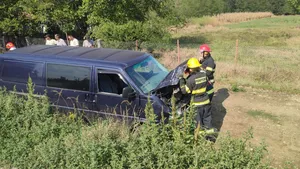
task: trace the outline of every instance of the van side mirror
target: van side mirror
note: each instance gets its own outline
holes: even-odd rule
[[[136,95],[135,91],[130,87],[128,86],[124,88],[123,87],[122,96],[122,97],[126,99],[130,99],[136,96]]]

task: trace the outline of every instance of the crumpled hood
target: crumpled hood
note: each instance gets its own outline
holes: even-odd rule
[[[181,74],[182,76],[186,68],[187,59],[186,61],[182,62],[181,64],[171,71],[169,73],[160,83],[153,91],[156,91],[162,88],[169,86],[173,86],[178,84],[179,82],[179,77]]]

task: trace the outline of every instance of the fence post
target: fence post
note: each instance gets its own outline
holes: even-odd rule
[[[177,55],[178,59],[178,65],[180,62],[180,46],[179,39],[177,39],[177,51],[178,57]]]
[[[30,46],[30,44],[28,36],[25,37],[26,45],[29,46]]]
[[[2,41],[4,49],[6,48],[5,39],[4,33],[2,36]]]
[[[101,48],[102,47],[101,44],[101,40],[99,39],[96,40],[97,44],[97,48]]]
[[[138,40],[136,40],[136,51],[138,51]]]
[[[235,59],[235,67],[234,71],[236,72],[237,67],[238,55],[238,38],[236,41],[236,46]]]
[[[68,35],[69,34],[65,33],[67,42],[68,47],[70,44],[70,43],[68,39]]]

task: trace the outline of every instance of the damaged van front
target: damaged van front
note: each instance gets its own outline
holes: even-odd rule
[[[186,67],[186,61],[182,63],[173,70],[169,72],[164,66],[159,63],[156,59],[149,55],[147,58],[142,61],[127,68],[126,67],[126,72],[129,76],[133,82],[142,92],[144,96],[149,97],[155,112],[159,118],[163,112],[165,117],[169,117],[171,110],[172,105],[171,100],[174,95],[176,106],[178,113],[181,113],[182,107],[185,107],[189,102],[189,96],[182,95],[179,87],[179,78],[183,73]]]

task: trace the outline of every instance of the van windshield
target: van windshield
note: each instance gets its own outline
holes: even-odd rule
[[[136,64],[125,69],[127,73],[134,82],[145,94],[156,88],[159,84],[168,74],[168,70],[155,59],[151,56],[149,56],[144,60],[139,63]]]

